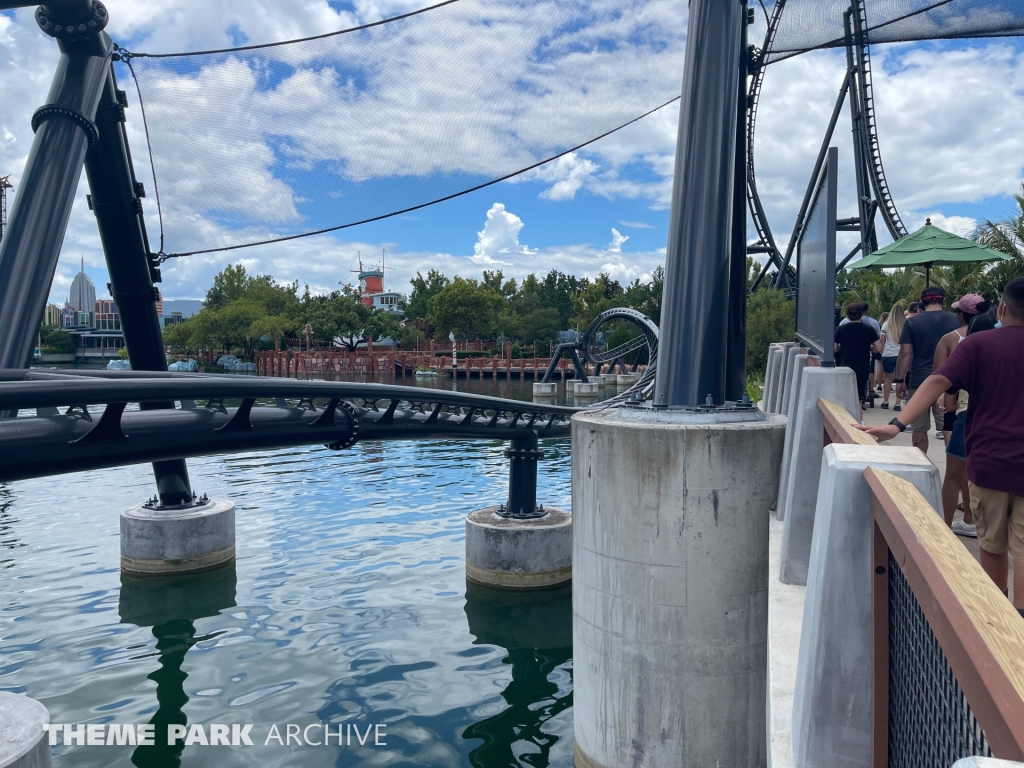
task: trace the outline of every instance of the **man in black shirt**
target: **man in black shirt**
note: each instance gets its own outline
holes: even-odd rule
[[[945,293],[941,287],[930,286],[922,292],[921,301],[925,310],[912,317],[908,317],[900,340],[900,351],[897,361],[895,377],[897,399],[901,400],[908,392],[912,397],[916,390],[932,373],[935,352],[939,341],[943,336],[959,327],[957,316],[943,309]],[[927,408],[911,425],[913,445],[926,453],[928,449],[928,431],[932,425]],[[942,427],[942,418],[936,402],[931,409],[935,414],[937,429]]]
[[[867,397],[866,389],[871,366],[871,352],[881,352],[882,344],[879,334],[873,327],[862,321],[861,304],[851,304],[847,309],[847,322],[836,328],[834,340],[836,352],[842,352],[842,363],[856,373],[858,397],[862,403]]]

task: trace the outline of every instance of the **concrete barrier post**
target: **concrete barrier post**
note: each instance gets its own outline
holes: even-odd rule
[[[796,390],[797,370],[806,365],[807,355],[807,350],[799,346],[794,346],[787,351],[787,355],[785,359],[786,367],[785,384],[782,396],[780,414],[788,414],[791,401],[799,395]]]
[[[796,345],[795,342],[784,342],[780,353],[777,357],[776,362],[775,385],[773,389],[771,408],[771,413],[782,413],[781,407],[786,373],[785,368],[788,351]]]
[[[572,492],[575,523],[573,558],[575,765],[579,768],[677,768],[681,766],[763,766],[766,760],[767,590],[769,508],[775,496],[784,432],[784,419],[756,411],[720,413],[624,408],[575,414],[573,418]]]
[[[763,409],[768,413],[768,406],[772,402],[772,398],[775,387],[775,361],[781,350],[781,345],[777,343],[773,343],[769,345],[768,356],[765,373],[763,396]]]
[[[941,486],[937,468],[917,448],[835,444],[826,446],[822,457],[800,643],[792,721],[793,765],[797,768],[832,766],[839,768],[871,768],[871,606],[872,554],[871,493],[862,471],[870,465],[909,480],[936,509],[941,509]]]
[[[50,722],[49,713],[44,705],[24,695],[0,692],[0,768],[51,768],[51,749],[46,727]]]
[[[787,425],[776,505],[775,504],[776,518],[780,519],[785,504],[787,487],[790,475],[793,470],[792,455],[795,449],[795,444],[793,438],[795,432],[793,428],[796,405],[799,401],[799,391],[809,355],[805,354],[797,356],[794,360],[796,367],[791,385],[796,394],[789,399],[789,407],[786,413]]]
[[[778,509],[777,514],[784,522],[781,550],[781,570],[780,579],[783,583],[804,585],[806,581],[820,473],[824,428],[823,417],[817,402],[819,398],[835,402],[852,414],[858,412],[855,374],[850,368],[833,368],[806,367],[803,371],[800,390],[794,410],[791,441],[793,448],[790,461],[791,470],[787,483],[784,506]]]

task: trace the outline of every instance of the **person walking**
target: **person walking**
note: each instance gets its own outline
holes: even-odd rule
[[[933,371],[934,356],[939,341],[943,336],[959,327],[959,322],[954,314],[944,310],[945,292],[941,287],[931,286],[924,289],[921,296],[921,303],[924,309],[913,317],[907,318],[900,339],[900,351],[897,362],[895,379],[897,400],[907,395],[912,398],[916,390]],[[929,441],[928,437],[931,421],[926,409],[912,423],[912,444],[927,454]],[[941,438],[942,415],[938,409],[938,394],[932,404],[936,427],[941,432],[936,436]]]
[[[1008,565],[1007,553],[1014,559],[1014,605],[1024,617],[1024,438],[1024,353],[1024,276],[1007,282],[997,311],[998,327],[988,332],[970,334],[958,344],[944,364],[922,382],[902,413],[885,426],[877,427],[854,426],[883,441],[902,433],[922,414],[926,413],[938,396],[950,390],[966,390],[970,395],[965,424],[966,459],[971,509],[975,518],[983,569],[1003,592],[1007,593]]]
[[[847,306],[847,323],[839,325],[836,329],[834,339],[834,348],[836,352],[841,352],[843,365],[852,369],[856,375],[858,397],[863,406],[868,397],[867,388],[871,364],[871,353],[882,349],[879,335],[875,328],[863,322],[859,303]]]
[[[902,308],[897,304],[892,307],[885,322],[882,326],[882,333],[883,349],[881,355],[882,373],[882,409],[889,409],[889,399],[893,384],[900,347],[899,340],[902,334],[906,318]],[[898,397],[893,410],[900,411],[901,405]]]
[[[946,440],[946,464],[942,488],[942,499],[945,522],[956,534],[971,537],[977,536],[969,501],[968,478],[966,468],[966,446],[964,432],[968,402],[968,392],[962,389],[957,392],[944,393],[942,400],[943,424],[942,430]],[[933,369],[938,370],[967,335],[970,325],[976,317],[988,310],[988,303],[978,294],[967,294],[952,305],[960,324],[959,328],[943,336],[936,348]],[[954,519],[961,496],[963,500],[963,519]]]

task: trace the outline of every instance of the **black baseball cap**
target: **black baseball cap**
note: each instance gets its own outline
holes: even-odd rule
[[[921,297],[922,301],[926,299],[935,299],[939,298],[944,299],[946,295],[945,291],[941,287],[935,286],[928,287],[922,292]]]

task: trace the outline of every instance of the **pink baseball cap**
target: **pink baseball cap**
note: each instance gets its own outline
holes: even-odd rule
[[[979,314],[977,307],[985,301],[982,296],[975,294],[966,294],[957,301],[953,303],[952,308],[955,310],[959,310],[967,314]]]

